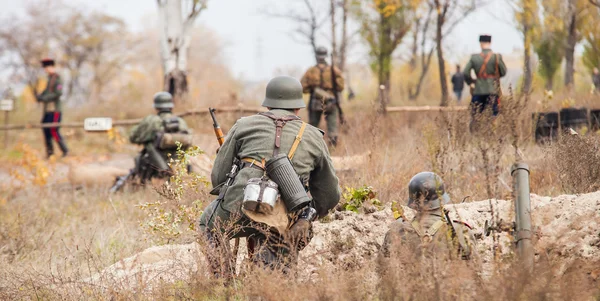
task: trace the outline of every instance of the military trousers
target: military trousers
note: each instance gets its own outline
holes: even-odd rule
[[[322,115],[324,114],[327,125],[327,135],[331,144],[335,146],[337,141],[338,129],[338,124],[339,120],[338,119],[339,113],[336,107],[332,112],[318,111],[308,110],[309,120],[309,124],[318,128],[319,128],[320,123]]]
[[[208,259],[213,266],[219,261],[221,270],[224,265],[229,271],[236,260],[234,258],[224,259],[231,255],[231,250],[229,250],[229,240],[236,238],[246,237],[249,250],[251,254],[253,263],[273,269],[280,269],[286,272],[297,260],[298,251],[290,246],[277,231],[268,228],[266,225],[254,222],[242,213],[236,214],[230,212],[223,208],[222,201],[215,200],[206,207],[199,220],[199,228],[200,234],[204,236],[210,246],[216,252],[207,252]],[[216,253],[220,258],[209,258]],[[215,275],[223,275],[216,271]]]
[[[493,116],[497,116],[499,112],[499,99],[498,95],[489,94],[487,95],[473,95],[471,102],[471,110],[472,116],[483,113],[487,109],[491,109]]]
[[[53,127],[51,128],[43,128],[43,134],[44,134],[46,150],[48,157],[54,154],[53,139],[57,143],[63,153],[63,156],[67,154],[68,150],[63,138],[60,133],[60,127]],[[60,123],[62,118],[61,112],[45,112],[42,119],[42,124],[49,123]]]

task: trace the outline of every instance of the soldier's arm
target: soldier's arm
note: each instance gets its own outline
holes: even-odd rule
[[[54,102],[59,100],[62,94],[62,82],[59,76],[56,76],[54,83],[50,86],[40,95],[39,100],[43,101],[44,102]]]
[[[498,54],[499,58],[498,69],[499,69],[499,73],[500,77],[504,77],[506,75],[507,69],[507,68],[502,58],[502,55]]]
[[[341,70],[340,70],[336,67],[334,67],[334,71],[336,76],[336,80],[337,90],[338,92],[342,92],[344,89],[345,81],[342,74]]]
[[[470,59],[467,64],[463,70],[464,79],[466,84],[469,85],[470,85],[476,81],[471,77],[471,70],[473,69],[472,60]]]
[[[312,69],[311,67],[309,70],[307,70],[301,79],[301,83],[303,88],[303,93],[311,93],[312,87],[310,84],[310,73]]]
[[[155,125],[157,122],[161,122],[160,119],[154,120],[158,116],[151,115],[146,117],[137,125],[133,127],[130,131],[129,139],[131,143],[140,144],[144,144],[153,141],[155,137],[157,129]]]
[[[238,150],[237,140],[235,136],[237,126],[237,122],[229,131],[226,136],[223,144],[220,148],[217,154],[213,167],[211,174],[211,181],[214,188],[227,180],[227,174],[231,169],[234,159],[237,156]]]
[[[338,204],[341,194],[341,192],[338,181],[329,153],[323,140],[323,144],[322,146],[325,151],[322,157],[318,161],[314,169],[311,173],[309,181],[310,192],[313,199],[313,205],[321,218],[327,215],[329,210],[333,209]]]
[[[189,128],[187,124],[183,118],[179,117],[178,119],[179,125],[179,130],[182,132],[186,132],[184,133],[190,134],[192,133],[190,128]]]

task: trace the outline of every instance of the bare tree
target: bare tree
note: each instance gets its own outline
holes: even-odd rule
[[[332,58],[336,58],[338,57],[337,53],[336,22],[336,7],[335,0],[330,0],[330,7],[331,27],[331,31],[332,51],[331,49]],[[336,63],[332,60],[331,64],[335,64]]]
[[[437,50],[437,54],[441,91],[442,92],[440,106],[447,106],[449,95],[447,77],[445,66],[445,60],[443,52],[443,41],[444,37],[451,33],[456,26],[469,15],[474,12],[478,8],[489,2],[488,0],[471,0],[468,4],[464,4],[464,1],[454,0],[434,0],[428,4],[437,12],[435,38],[435,47]]]
[[[386,114],[386,107],[390,100],[390,88],[393,54],[404,38],[410,29],[416,7],[415,8],[409,0],[403,0],[398,3],[394,2],[380,1],[374,1],[368,4],[356,4],[356,15],[361,23],[361,33],[362,37],[369,46],[371,60],[372,60],[371,66],[373,70],[377,75],[380,88],[378,92],[379,104],[378,112],[382,114]]]
[[[47,38],[50,34],[49,28],[35,21],[43,18],[48,7],[44,6],[28,6],[24,17],[19,18],[13,17],[2,21],[3,25],[0,29],[0,51],[2,55],[2,64],[5,69],[12,73],[13,81],[21,82],[25,82],[29,89],[34,95],[38,94],[39,81],[41,74],[40,59],[49,55],[50,49]]]
[[[414,100],[419,96],[425,79],[429,70],[430,65],[432,61],[434,51],[436,47],[433,44],[430,49],[427,48],[429,39],[428,32],[429,34],[429,26],[432,17],[433,9],[434,8],[430,7],[426,16],[424,19],[420,17],[415,18],[415,26],[413,30],[413,46],[412,50],[413,52],[411,60],[411,66],[415,66],[413,70],[416,70],[418,58],[420,58],[420,74],[417,83],[415,87],[409,87],[409,99]],[[420,54],[417,52],[420,48]]]
[[[340,70],[345,71],[349,38],[348,33],[348,21],[349,7],[348,0],[342,0],[342,29],[340,45],[339,52],[339,59],[338,66]]]
[[[427,13],[425,18],[415,18],[414,23],[413,34],[412,55],[410,63],[413,70],[417,68],[417,56],[420,56],[421,62],[420,74],[416,86],[409,88],[409,99],[415,100],[418,97],[432,61],[434,51],[437,55],[441,93],[441,98],[440,105],[447,106],[449,95],[443,47],[444,38],[453,32],[456,26],[468,16],[479,8],[490,2],[490,0],[473,0],[466,4],[462,1],[458,0],[431,0],[426,2]],[[429,24],[433,24],[434,13],[435,11],[435,31],[431,34]],[[427,43],[431,36],[433,36],[433,43]],[[419,43],[420,39],[420,55],[418,55]]]
[[[188,52],[191,40],[191,31],[197,18],[206,7],[208,0],[157,0],[159,15],[159,26],[161,34],[160,43],[160,50],[163,68],[164,78],[164,90],[170,92],[174,97],[175,102],[184,100],[188,90],[187,68]]]
[[[319,8],[315,3],[308,0],[301,0],[301,4],[299,0],[291,2],[297,5],[285,5],[288,7],[287,11],[283,12],[267,10],[264,14],[270,17],[279,18],[289,20],[295,23],[297,27],[294,31],[296,40],[301,43],[306,43],[311,45],[316,60],[317,37],[318,32],[328,19],[330,15],[321,13]],[[303,8],[303,10],[298,10],[298,3]]]

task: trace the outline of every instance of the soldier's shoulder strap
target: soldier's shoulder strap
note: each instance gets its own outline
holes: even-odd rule
[[[455,227],[453,223],[457,223],[465,226],[470,229],[472,229],[469,225],[461,221],[449,220],[448,225],[454,229],[453,233],[455,233],[458,242],[459,248],[459,254],[461,254],[462,259],[466,259],[466,260],[471,258],[472,250],[471,246],[467,238],[463,227]]]
[[[412,228],[413,228],[419,237],[433,237],[437,232],[444,224],[444,221],[440,219],[440,220],[437,221],[431,226],[426,230],[424,232],[419,222],[415,219],[413,219],[411,223]]]
[[[300,120],[300,117],[293,115],[280,116],[276,116],[270,112],[262,112],[257,114],[272,119],[276,127],[276,133],[274,146],[273,157],[276,157],[279,153],[279,151],[281,144],[282,129],[288,121]]]
[[[453,223],[457,223],[465,226],[471,230],[473,229],[473,227],[467,223],[463,221],[457,220],[453,220]]]

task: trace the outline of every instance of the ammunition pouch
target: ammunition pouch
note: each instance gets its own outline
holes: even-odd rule
[[[244,196],[242,205],[244,209],[258,213],[270,214],[272,213],[279,196],[278,185],[274,182],[265,176],[261,178],[252,178],[248,180],[244,189]]]
[[[166,132],[164,133],[159,133],[156,138],[155,143],[156,148],[160,150],[173,150],[177,149],[179,143],[181,144],[181,148],[185,150],[185,149],[189,148],[192,144],[192,139],[191,135],[184,133],[170,133]]]
[[[281,195],[281,198],[288,212],[294,212],[310,203],[310,199],[303,184],[295,171],[289,158],[287,155],[279,155],[266,162],[266,172],[269,178],[279,186],[279,191]]]
[[[313,91],[311,95],[310,104],[310,111],[320,112],[324,111],[327,113],[333,112],[336,108],[336,102],[335,95],[317,86]]]
[[[178,117],[171,117],[163,119],[163,125],[166,133],[175,133],[180,132],[180,128],[179,119]]]

